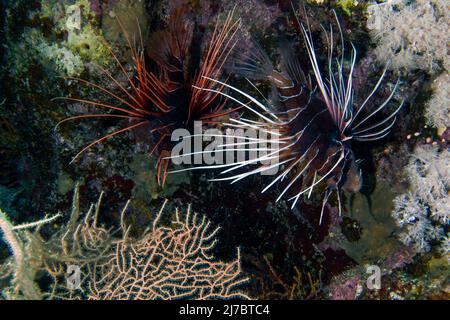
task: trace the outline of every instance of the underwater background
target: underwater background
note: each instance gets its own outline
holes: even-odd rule
[[[450,154],[449,75],[450,4],[444,0],[389,0],[385,1],[323,0],[293,1],[285,0],[1,0],[0,5],[0,236],[0,299],[439,299],[449,299]],[[346,188],[323,201],[327,186],[319,186],[293,208],[288,198],[277,199],[286,187],[278,184],[261,193],[273,179],[257,173],[230,185],[229,181],[212,181],[221,170],[189,170],[165,174],[174,167],[164,158],[173,146],[164,138],[196,116],[210,120],[200,107],[191,116],[184,113],[193,101],[209,105],[211,97],[191,87],[200,83],[233,96],[233,89],[214,86],[198,77],[214,43],[227,54],[227,63],[212,64],[209,76],[228,83],[261,101],[275,104],[274,85],[262,78],[247,80],[232,67],[240,52],[261,50],[276,70],[283,70],[284,51],[288,46],[309,81],[316,82],[307,45],[297,24],[306,22],[315,42],[315,55],[322,72],[326,73],[330,39],[343,58],[342,68],[352,70],[352,87],[355,93],[354,104],[360,104],[370,95],[369,111],[389,102],[376,121],[382,121],[401,105],[389,134],[376,141],[352,142],[351,147],[357,168],[346,171]],[[155,136],[153,127],[141,126],[120,133],[78,154],[89,144],[128,126],[120,117],[68,118],[97,113],[119,115],[121,110],[101,110],[102,105],[128,109],[129,102],[166,114],[165,107],[175,105],[182,108],[162,119],[161,131]],[[227,100],[211,113],[222,121],[210,123],[222,128],[225,121],[250,114]],[[133,87],[141,75],[155,87],[147,92]],[[133,109],[121,115],[147,120],[154,115]],[[316,134],[335,134],[325,123],[318,123]],[[153,97],[180,91],[163,102]],[[358,55],[352,68],[350,42]],[[335,28],[334,39],[328,38],[324,29]],[[322,99],[315,83],[308,89]],[[378,271],[381,282],[370,285]],[[79,277],[75,283],[67,280],[76,273]],[[346,44],[339,39],[339,27]],[[178,81],[184,86],[170,87]]]

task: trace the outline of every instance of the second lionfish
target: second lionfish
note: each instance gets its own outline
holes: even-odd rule
[[[235,62],[232,70],[248,78],[258,79],[266,78],[276,90],[277,106],[262,102],[238,88],[212,78],[207,79],[227,88],[236,95],[224,93],[212,88],[202,88],[204,91],[218,93],[236,102],[258,117],[258,121],[246,118],[230,119],[229,126],[245,129],[255,128],[276,135],[275,141],[280,147],[256,159],[247,159],[229,164],[206,166],[195,168],[223,168],[221,175],[227,175],[214,181],[230,181],[234,183],[244,178],[271,170],[275,167],[280,169],[275,177],[262,191],[263,193],[277,183],[282,183],[282,188],[276,202],[286,195],[292,202],[292,210],[300,199],[311,196],[314,189],[325,188],[320,219],[321,224],[325,206],[331,194],[336,191],[339,209],[341,213],[341,190],[345,183],[350,169],[358,166],[351,145],[351,141],[374,141],[386,137],[395,123],[397,114],[401,110],[403,103],[385,116],[383,111],[394,96],[399,80],[396,84],[388,98],[373,110],[367,110],[368,103],[381,84],[386,72],[386,68],[371,92],[361,104],[355,105],[354,100],[353,75],[356,62],[356,48],[351,44],[350,71],[344,72],[344,42],[341,28],[335,12],[342,44],[341,57],[335,58],[333,50],[333,28],[327,33],[328,51],[327,65],[323,74],[316,55],[316,51],[309,23],[302,24],[294,12],[297,31],[302,35],[308,55],[314,81],[303,72],[298,61],[292,54],[284,52],[284,73],[275,70],[266,54],[257,45],[253,45],[250,53],[242,55]],[[277,164],[269,165],[263,164],[239,173],[229,174],[272,158],[278,158]],[[236,148],[240,145],[255,145],[256,140],[235,143]]]

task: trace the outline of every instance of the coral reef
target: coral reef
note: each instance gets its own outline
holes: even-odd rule
[[[80,298],[95,299],[226,299],[231,298],[250,299],[240,288],[248,280],[241,272],[239,248],[237,258],[230,262],[217,261],[211,253],[216,244],[218,228],[213,228],[207,218],[192,212],[189,207],[186,214],[176,210],[173,221],[166,225],[162,224],[165,203],[145,233],[135,239],[131,234],[131,227],[127,225],[125,216],[129,203],[122,209],[120,229],[115,231],[99,225],[98,218],[103,192],[95,205],[92,205],[84,216],[80,210],[79,193],[76,188],[69,221],[48,240],[43,239],[39,228],[61,217],[61,213],[36,222],[13,227],[6,213],[0,210],[0,229],[13,257],[2,266],[2,276],[10,277],[10,285],[3,289],[3,297],[7,299],[76,299]],[[81,270],[79,281],[77,287],[71,287],[66,269],[74,265]],[[39,288],[39,275],[43,272],[49,275],[51,284],[48,288]],[[117,237],[117,231],[122,232],[122,237]],[[37,229],[33,233],[29,231],[32,227]]]
[[[406,173],[410,182],[410,192],[399,196],[394,200],[395,204],[395,208],[392,214],[398,224],[402,229],[400,236],[402,242],[413,247],[418,252],[426,252],[430,250],[433,242],[442,242],[442,250],[448,253],[448,247],[445,247],[448,242],[448,235],[445,234],[445,227],[449,225],[450,209],[450,200],[449,196],[450,182],[450,176],[449,172],[450,162],[450,152],[446,150],[439,151],[437,147],[423,146],[418,146],[414,152],[413,156],[409,164],[406,168]]]
[[[381,0],[377,1],[335,0],[60,0],[17,0],[0,2],[0,114],[0,299],[291,299],[450,299],[449,250],[449,142],[449,9],[445,0]],[[372,112],[381,107],[400,79],[392,101],[406,101],[388,137],[373,143],[351,142],[354,159],[341,169],[347,179],[340,195],[332,194],[323,207],[320,198],[327,186],[318,186],[292,209],[286,200],[275,201],[284,188],[281,184],[261,193],[271,178],[257,175],[230,184],[212,181],[219,171],[182,171],[168,174],[165,186],[158,185],[158,164],[152,152],[159,139],[150,135],[151,127],[142,126],[99,145],[70,165],[71,158],[87,143],[124,127],[119,119],[92,119],[56,126],[61,119],[100,112],[98,107],[75,101],[65,104],[56,97],[69,97],[125,107],[119,100],[86,84],[96,84],[126,100],[136,80],[142,74],[136,69],[144,63],[147,71],[172,86],[167,74],[173,62],[158,64],[166,46],[175,8],[181,8],[189,30],[183,71],[182,92],[193,92],[192,83],[233,96],[231,89],[198,82],[202,65],[209,69],[209,49],[214,47],[214,29],[220,30],[229,12],[241,25],[229,44],[235,48],[213,76],[280,112],[280,98],[268,83],[236,76],[231,67],[238,54],[252,50],[251,42],[259,42],[276,69],[285,74],[284,60],[298,59],[293,66],[306,70],[305,79],[322,75],[324,85],[338,88],[337,94],[349,88],[347,96],[333,94],[333,99],[351,100],[348,107],[365,104],[365,111]],[[213,126],[224,130],[224,122],[247,121],[252,125],[261,121],[261,114],[250,115],[246,98],[242,109],[217,119]],[[308,47],[298,29],[292,5],[301,24],[309,25],[318,69],[312,70]],[[381,289],[370,289],[367,283],[368,267],[380,267]],[[229,97],[216,102],[226,111],[238,107]],[[317,128],[307,134],[314,139],[327,125],[319,120]],[[184,117],[176,111],[170,115],[182,128]],[[384,121],[385,107],[371,120]],[[171,104],[183,100],[175,95],[164,102]],[[336,59],[328,60],[332,44]],[[174,172],[188,168],[174,164]],[[108,110],[107,114],[117,116],[117,110]],[[242,167],[245,176],[252,169]],[[327,133],[330,143],[337,139]],[[113,83],[106,70],[118,81]],[[144,108],[153,106],[146,100]],[[314,91],[320,100],[320,89]],[[292,57],[285,53],[292,48]]]
[[[53,133],[56,122],[72,111],[52,99],[73,90],[73,82],[63,79],[68,76],[95,76],[95,64],[108,67],[111,57],[108,49],[105,45],[106,40],[119,40],[117,32],[109,32],[108,26],[117,26],[117,21],[112,22],[110,16],[117,8],[118,1],[109,1],[100,12],[93,10],[93,1],[86,0],[74,1],[20,1],[5,2],[2,18],[2,64],[1,81],[8,84],[2,87],[0,113],[3,134],[3,119],[15,129],[13,142],[5,134],[0,146],[1,162],[5,175],[1,177],[2,194],[19,194],[13,203],[4,204],[6,200],[2,197],[2,207],[11,214],[17,211],[32,212],[43,210],[51,210],[61,199],[56,186],[61,177],[67,177],[66,181],[79,179],[85,174],[73,168],[67,168],[63,152],[53,148],[58,137]],[[132,18],[134,27],[137,19],[145,23],[146,19],[142,1],[120,1],[120,17],[126,17],[124,24]],[[115,46],[121,50],[127,46],[120,42]],[[73,188],[73,184],[60,188],[66,191]],[[78,139],[66,143],[76,144]],[[83,134],[89,134],[87,129]]]
[[[450,75],[444,71],[440,76],[436,78],[432,84],[433,94],[430,100],[428,101],[426,110],[425,115],[431,125],[435,127],[444,129],[450,127],[450,100],[449,96],[450,88]]]
[[[329,294],[332,299],[341,300],[367,299],[380,300],[399,300],[426,299],[439,299],[448,300],[450,289],[448,285],[448,263],[446,259],[433,258],[427,261],[422,261],[417,263],[422,264],[423,271],[419,271],[406,268],[400,265],[390,269],[388,261],[381,263],[381,279],[380,288],[373,290],[368,290],[366,280],[367,270],[362,266],[357,266],[347,270],[338,276],[333,278],[329,287]]]
[[[448,6],[445,0],[392,0],[379,4],[375,4],[369,7],[368,27],[372,32],[373,36],[378,43],[375,52],[379,60],[395,69],[408,71],[416,69],[426,70],[432,72],[444,69],[449,70],[450,64],[448,57],[448,40],[450,36],[448,24],[450,18]]]
[[[12,278],[10,282],[10,286],[6,288],[3,294],[6,298],[20,298],[36,300],[41,298],[42,294],[37,285],[34,281],[37,271],[36,265],[34,260],[40,258],[41,250],[34,251],[36,248],[31,241],[24,244],[15,230],[28,229],[35,227],[39,227],[56,219],[60,216],[59,214],[36,222],[17,226],[13,226],[8,217],[1,209],[0,211],[0,229],[3,235],[3,239],[8,246],[13,258],[11,263],[10,261],[11,269],[6,272],[6,275],[11,274]]]
[[[322,248],[338,246],[344,250],[348,256],[361,265],[376,263],[392,252],[398,250],[401,244],[398,240],[391,236],[398,230],[394,219],[392,218],[391,213],[393,206],[392,202],[395,195],[389,193],[391,187],[385,182],[379,182],[368,199],[362,194],[357,194],[350,200],[346,209],[346,216],[335,218],[339,221],[334,224],[330,234],[321,245]]]
[[[144,235],[137,241],[133,242],[126,238],[114,244],[113,253],[106,257],[106,261],[95,266],[89,273],[89,299],[161,299],[165,300],[178,299],[250,299],[247,295],[240,291],[239,287],[247,281],[241,274],[239,249],[237,259],[229,263],[215,261],[210,251],[215,247],[217,229],[211,229],[210,224],[205,217],[201,217],[188,208],[185,218],[180,217],[178,210],[172,227],[158,226],[159,215],[155,219],[152,229]]]

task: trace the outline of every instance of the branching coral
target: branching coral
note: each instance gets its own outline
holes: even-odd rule
[[[413,69],[434,70],[441,69],[437,66],[441,65],[448,70],[450,65],[447,52],[448,42],[450,35],[448,25],[450,17],[447,3],[443,0],[418,0],[414,1],[404,0],[392,0],[382,4],[375,4],[369,7],[368,28],[372,30],[374,37],[379,43],[375,51],[378,59],[384,63],[388,62],[395,69],[408,71]]]
[[[10,299],[144,299],[225,299],[230,298],[249,299],[247,295],[238,289],[247,280],[241,273],[239,249],[237,259],[230,262],[217,261],[211,254],[211,250],[216,246],[218,228],[212,228],[208,220],[188,210],[183,217],[177,209],[172,225],[164,226],[160,222],[164,207],[160,211],[153,221],[153,225],[141,236],[135,239],[129,235],[130,228],[126,225],[124,216],[130,202],[127,203],[121,214],[121,229],[112,231],[98,225],[98,215],[103,193],[96,204],[91,206],[85,215],[81,215],[78,192],[76,189],[69,222],[47,241],[42,238],[39,231],[22,233],[22,230],[40,226],[56,219],[59,215],[29,224],[15,227],[10,223],[6,214],[0,211],[0,225],[5,241],[11,249],[14,261],[9,261],[0,269],[5,269],[5,274],[10,276],[10,286],[3,288],[3,297]],[[67,270],[69,266],[76,266],[80,271],[78,283],[73,289],[70,285]],[[38,274],[46,273],[51,279],[49,288],[38,288]],[[122,231],[122,237],[113,237],[118,231]]]
[[[69,222],[46,242],[40,233],[40,228],[44,225],[52,222],[61,216],[60,214],[34,222],[17,226],[13,226],[6,214],[0,211],[0,229],[3,233],[4,239],[12,253],[13,261],[8,261],[5,267],[12,276],[9,287],[3,289],[3,296],[8,299],[30,299],[34,300],[46,298],[55,298],[57,290],[63,290],[66,297],[72,295],[66,291],[65,284],[61,284],[60,278],[65,274],[65,265],[75,263],[82,266],[102,257],[104,252],[109,248],[110,241],[109,232],[102,228],[97,228],[96,223],[101,196],[96,207],[92,205],[82,223],[78,221],[80,214],[78,189],[75,189],[74,198]],[[42,291],[37,285],[38,275],[41,271],[49,274],[53,281],[49,292]],[[30,228],[37,228],[33,233]]]
[[[414,1],[400,0],[393,0],[382,4],[373,5],[368,8],[371,13],[368,24],[375,38],[379,42],[375,52],[379,60],[388,63],[394,69],[405,71],[420,69],[435,74],[442,72],[432,84],[433,94],[427,105],[425,115],[429,123],[438,128],[446,128],[449,124],[449,101],[448,97],[449,77],[447,71],[450,65],[448,57],[449,33],[448,24],[450,17],[447,2],[440,0],[418,0]],[[449,167],[450,163],[448,150],[439,151],[429,147],[418,147],[405,171],[411,184],[411,190],[407,193],[399,196],[394,200],[395,206],[393,216],[402,230],[399,237],[403,243],[412,247],[418,252],[426,252],[430,250],[433,243],[441,242],[441,253],[448,254],[448,236],[444,231],[449,222],[450,202],[448,193],[450,184]]]
[[[35,222],[18,226],[14,226],[10,221],[5,213],[0,208],[0,229],[3,234],[3,238],[9,248],[14,259],[12,263],[13,267],[13,277],[11,281],[11,287],[7,288],[4,293],[7,297],[19,297],[27,299],[39,299],[42,297],[42,293],[34,282],[34,277],[37,270],[33,262],[33,258],[30,258],[27,254],[27,250],[31,248],[25,245],[21,238],[24,234],[19,234],[17,230],[24,230],[41,226],[54,220],[60,216],[58,215]]]
[[[418,252],[425,252],[431,249],[430,241],[441,241],[443,246],[448,242],[447,236],[444,232],[445,225],[448,225],[450,217],[450,200],[449,196],[450,182],[450,176],[449,172],[450,162],[450,153],[447,149],[440,152],[435,148],[427,146],[421,146],[416,148],[413,157],[406,169],[407,174],[411,185],[411,190],[409,193],[399,196],[394,200],[395,204],[393,215],[401,229],[400,239],[407,245],[411,245]]]

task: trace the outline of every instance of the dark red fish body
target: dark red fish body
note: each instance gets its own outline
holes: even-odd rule
[[[322,176],[328,173],[329,178],[326,180],[329,188],[340,188],[345,181],[345,178],[342,173],[346,162],[344,161],[339,165],[333,168],[335,161],[339,156],[339,152],[337,152],[341,147],[339,130],[332,118],[324,102],[315,95],[315,91],[309,89],[306,85],[298,83],[287,76],[276,71],[274,71],[267,77],[277,89],[278,100],[284,115],[279,117],[283,123],[276,128],[286,137],[292,137],[293,146],[287,150],[280,152],[280,162],[291,156],[293,152],[304,156],[304,161],[298,164],[298,168],[293,168],[294,172],[302,169],[305,163],[309,163],[308,169],[305,171],[305,175],[299,181],[298,185],[310,185],[313,181],[315,176]],[[351,156],[347,153],[346,157]]]
[[[170,137],[174,130],[183,128],[192,129],[195,121],[202,121],[207,124],[214,124],[216,119],[235,111],[230,109],[225,109],[225,104],[218,87],[209,78],[221,78],[224,64],[237,41],[235,37],[240,27],[240,20],[233,18],[234,11],[229,13],[223,21],[218,17],[214,28],[201,54],[201,59],[192,59],[189,51],[194,47],[201,47],[200,43],[193,43],[193,36],[195,23],[191,19],[192,8],[188,5],[180,5],[172,8],[164,28],[153,33],[145,49],[143,40],[140,36],[140,48],[131,42],[129,34],[123,30],[129,45],[136,74],[130,76],[111,49],[111,53],[127,80],[127,86],[122,85],[107,71],[102,69],[105,75],[122,90],[119,95],[95,84],[82,79],[75,79],[104,93],[116,101],[112,104],[98,101],[70,98],[65,99],[104,108],[118,113],[89,114],[70,117],[62,121],[85,118],[103,118],[112,117],[130,120],[133,124],[94,141],[80,151],[72,161],[94,145],[122,133],[146,125],[150,134],[151,153],[156,152],[158,156],[157,169],[157,179],[159,184],[164,185],[170,160],[170,153],[173,146]],[[148,58],[156,67],[156,71],[149,67]],[[216,93],[204,91],[204,89],[216,89]],[[208,38],[202,34],[201,38]]]
[[[327,62],[323,67],[318,61],[310,28],[308,24],[304,26],[297,18],[293,7],[297,29],[303,37],[312,72],[304,73],[301,65],[291,46],[285,42],[280,43],[281,64],[283,73],[276,71],[270,58],[258,44],[250,40],[243,43],[232,62],[228,67],[231,72],[245,77],[260,94],[263,95],[250,80],[269,80],[276,90],[276,97],[270,101],[264,97],[266,104],[239,89],[219,81],[214,82],[225,86],[243,100],[223,94],[251,111],[258,119],[242,118],[233,122],[229,126],[247,129],[257,129],[266,134],[270,133],[273,146],[267,154],[266,140],[260,140],[262,154],[258,158],[238,162],[232,168],[227,164],[222,174],[234,171],[232,175],[214,180],[236,182],[246,177],[257,174],[273,175],[273,180],[261,191],[264,192],[276,184],[282,189],[276,201],[287,195],[293,209],[305,196],[309,198],[314,189],[324,193],[320,222],[329,197],[335,190],[341,213],[340,192],[346,181],[351,182],[351,189],[346,183],[345,187],[354,192],[360,188],[360,172],[352,150],[351,141],[373,141],[382,139],[388,135],[396,120],[396,115],[400,111],[402,104],[393,112],[385,116],[381,112],[393,97],[397,84],[389,97],[374,110],[367,110],[366,105],[383,80],[386,70],[365,100],[359,106],[354,103],[354,88],[352,81],[356,60],[356,49],[352,44],[350,52],[350,68],[344,68],[344,42],[339,22],[336,16],[342,41],[341,55],[337,58],[333,52],[333,31],[326,35],[330,46],[328,50]],[[246,164],[258,167],[243,173],[235,173],[245,169]],[[236,147],[243,144],[239,142]]]

